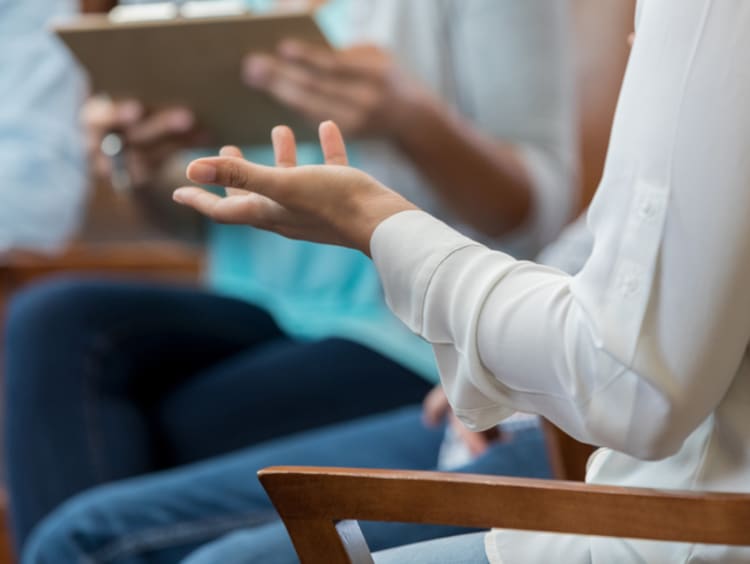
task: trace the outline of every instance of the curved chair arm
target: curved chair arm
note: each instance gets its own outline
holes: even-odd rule
[[[588,535],[733,545],[750,545],[750,495],[664,491],[592,485],[570,482],[429,472],[290,467],[275,467],[259,471],[259,477],[285,524],[303,564],[372,564],[369,551],[355,520],[438,524],[468,527],[517,529]]]

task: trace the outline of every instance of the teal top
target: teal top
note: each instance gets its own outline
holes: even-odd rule
[[[269,312],[284,331],[293,337],[302,340],[311,340],[333,337],[345,338],[362,344],[390,358],[433,382],[437,382],[438,374],[431,347],[408,330],[387,308],[377,273],[370,260],[359,252],[342,248],[289,240],[276,235],[245,227],[212,224],[210,234],[208,276],[209,283],[217,292],[250,302]],[[345,0],[331,2],[319,12],[319,23],[334,44],[342,44]],[[315,144],[302,144],[297,151],[300,164],[322,163],[322,154]],[[272,165],[273,153],[271,147],[247,149],[245,157],[255,162]],[[249,2],[253,9],[261,9],[269,4],[268,0]],[[357,159],[356,146],[349,156],[355,164]]]

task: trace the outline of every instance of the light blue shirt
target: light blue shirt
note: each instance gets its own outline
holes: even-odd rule
[[[208,279],[215,291],[251,302],[267,310],[287,333],[296,338],[307,340],[335,337],[342,337],[362,344],[396,361],[432,381],[437,381],[437,372],[431,348],[396,319],[385,304],[378,276],[370,260],[359,252],[341,248],[288,240],[280,236],[244,227],[211,225]],[[319,23],[334,44],[340,44],[345,40],[342,23],[346,1],[333,1],[319,12]],[[301,164],[322,163],[322,156],[317,146],[305,143],[299,147],[298,158]],[[246,157],[258,163],[273,164],[273,154],[271,148],[246,150]],[[261,9],[271,2],[249,2],[254,9]],[[352,160],[356,163],[356,154],[351,154]]]
[[[16,246],[48,251],[60,247],[77,226],[85,194],[86,180],[83,137],[78,122],[78,112],[83,94],[83,81],[71,57],[63,46],[48,29],[51,19],[72,14],[77,10],[77,0],[0,0],[0,139],[0,252]]]

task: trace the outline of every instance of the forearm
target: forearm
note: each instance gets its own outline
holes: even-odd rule
[[[465,119],[443,104],[426,97],[413,104],[408,113],[409,118],[395,133],[395,141],[416,167],[428,180],[449,207],[464,221],[491,238],[500,236],[520,226],[530,217],[534,204],[532,179],[514,144],[486,137]]]
[[[86,179],[82,140],[75,116],[83,89],[83,81],[66,50],[47,30],[49,18],[70,16],[74,11],[74,2],[70,0],[47,4],[39,2],[6,3],[0,10],[0,98],[3,102],[0,108],[0,251],[14,247],[48,251],[59,250],[77,228],[86,194]]]

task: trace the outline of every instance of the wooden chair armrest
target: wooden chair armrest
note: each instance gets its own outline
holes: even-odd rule
[[[275,467],[259,471],[259,478],[287,527],[302,563],[358,564],[373,562],[355,520],[438,524],[468,527],[517,529],[575,534],[734,545],[750,545],[750,495],[666,491],[590,485],[572,482],[429,472],[290,467]]]

